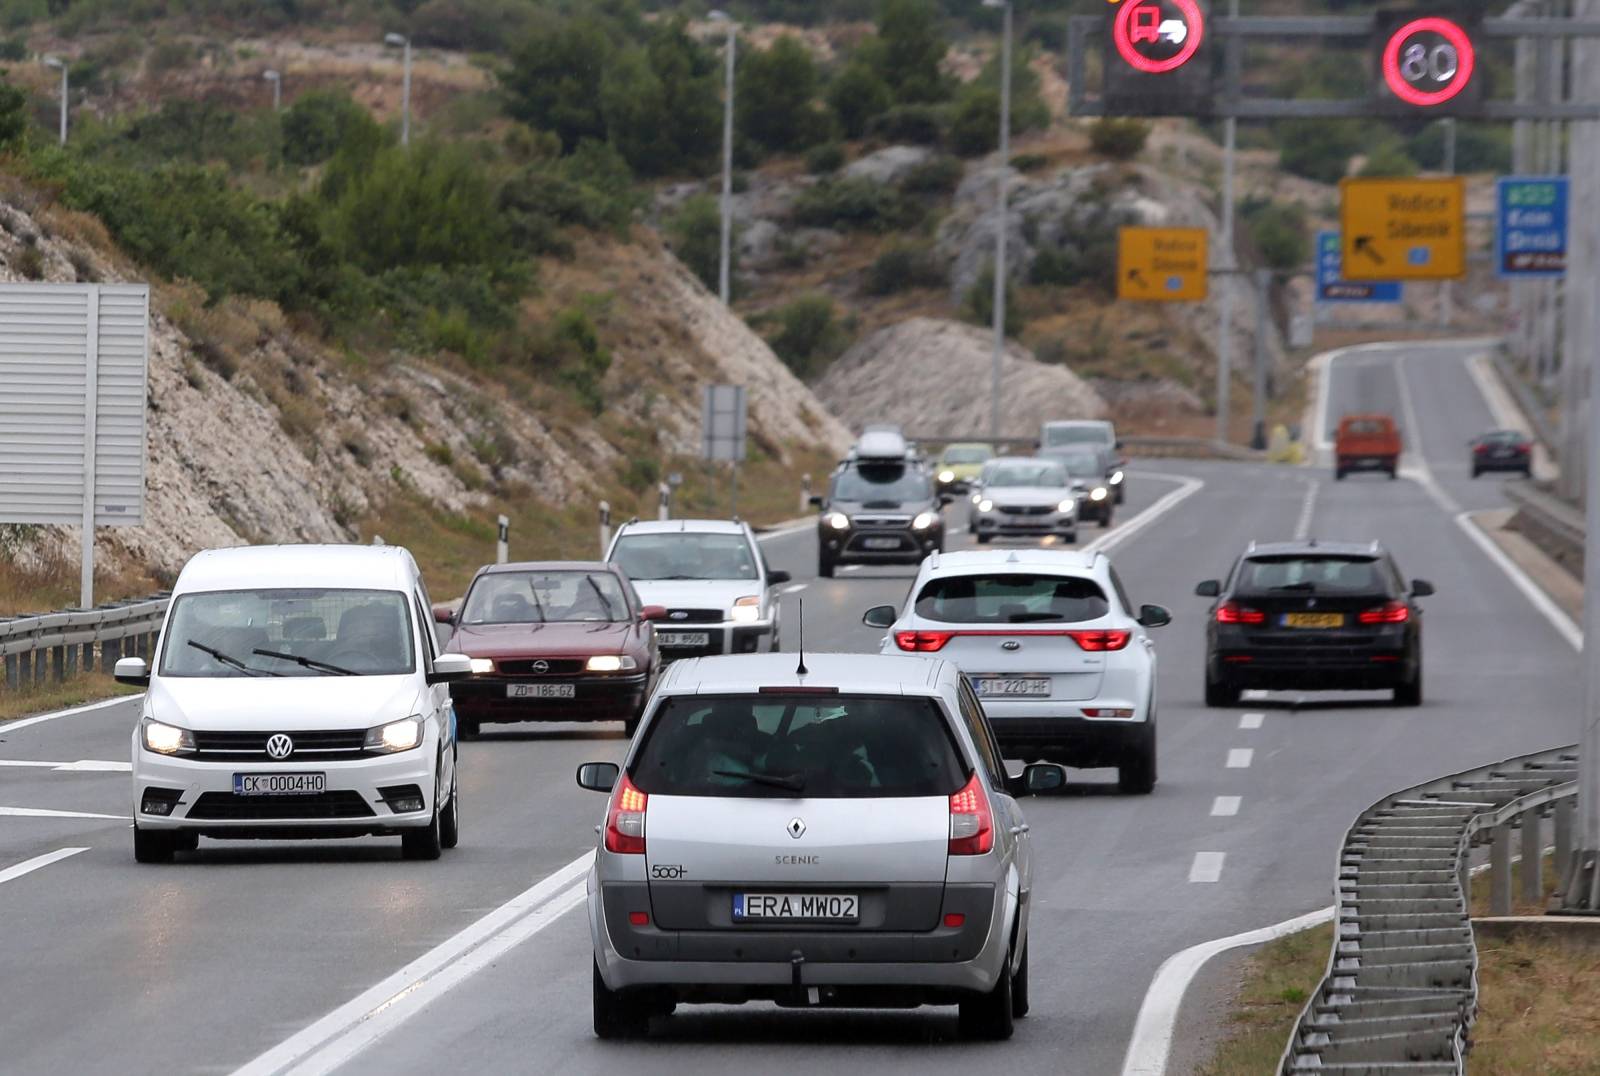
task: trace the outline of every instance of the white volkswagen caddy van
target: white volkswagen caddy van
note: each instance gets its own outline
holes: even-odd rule
[[[405,858],[434,859],[459,838],[455,737],[448,682],[470,674],[466,656],[440,654],[431,628],[430,599],[412,556],[400,546],[303,545],[232,548],[200,552],[187,563],[176,583],[152,668],[139,658],[122,659],[114,667],[117,680],[147,687],[132,744],[135,859],[154,863],[197,848],[199,837],[231,839],[399,835]]]

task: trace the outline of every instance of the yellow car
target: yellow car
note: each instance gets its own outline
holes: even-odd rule
[[[957,443],[946,446],[938,458],[935,469],[937,488],[940,493],[966,492],[979,474],[984,464],[995,456],[992,445],[981,443]]]

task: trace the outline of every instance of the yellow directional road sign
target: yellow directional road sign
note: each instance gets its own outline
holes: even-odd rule
[[[1151,301],[1200,301],[1207,297],[1208,235],[1204,228],[1164,228],[1124,227],[1119,230],[1117,293],[1119,299]]]
[[[1341,181],[1341,218],[1342,275],[1347,281],[1462,278],[1466,268],[1464,205],[1464,180],[1460,177],[1432,179],[1378,178],[1348,178]]]

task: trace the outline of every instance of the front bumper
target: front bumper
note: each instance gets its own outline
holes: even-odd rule
[[[819,543],[823,557],[837,564],[856,563],[920,564],[925,557],[943,547],[944,534],[943,525],[937,525],[920,532],[909,528],[853,529],[840,531],[824,524],[819,530]]]
[[[451,695],[458,717],[481,722],[568,721],[628,721],[640,715],[648,693],[648,674],[641,673],[633,675],[535,676],[482,675],[451,684]],[[574,690],[574,698],[512,698],[507,694],[511,685],[570,684]]]
[[[992,511],[976,513],[976,533],[1006,537],[1020,537],[1075,534],[1078,522],[1078,511],[1064,512],[1053,510],[1039,514],[1008,512],[998,507]]]

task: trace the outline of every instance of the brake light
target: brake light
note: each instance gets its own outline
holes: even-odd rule
[[[1390,601],[1382,606],[1360,612],[1358,618],[1359,622],[1363,624],[1383,624],[1404,623],[1408,621],[1410,613],[1409,607],[1406,603],[1399,601]]]
[[[965,787],[950,797],[950,831],[948,849],[948,855],[982,855],[992,851],[994,840],[992,817],[989,802],[975,772]]]
[[[913,631],[896,631],[895,636],[896,645],[904,651],[927,653],[940,651],[956,633],[945,631]]]
[[[1485,454],[1489,451],[1490,446],[1486,444],[1480,444],[1475,446],[1475,452],[1478,454]]]
[[[609,852],[625,854],[645,854],[645,820],[648,798],[646,794],[636,788],[626,774],[622,774],[609,802],[604,838],[604,847]]]
[[[1230,601],[1224,603],[1217,608],[1215,618],[1218,623],[1228,623],[1261,624],[1265,622],[1265,615],[1262,611],[1241,606],[1236,602]]]
[[[1116,629],[1100,629],[1094,630],[1073,631],[1068,633],[1083,651],[1090,652],[1118,651],[1126,647],[1131,639],[1131,631]]]

